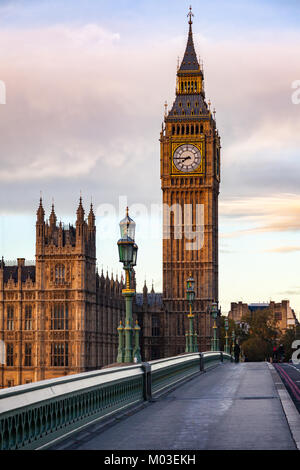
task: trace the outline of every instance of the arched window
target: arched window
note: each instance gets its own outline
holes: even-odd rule
[[[184,135],[184,127],[182,124],[181,129],[181,134]]]
[[[32,306],[30,305],[25,305],[25,320],[24,329],[27,330],[32,330]]]
[[[184,85],[182,81],[181,83],[181,92],[185,91],[184,90]]]
[[[186,133],[188,136],[189,132],[189,125],[187,125],[186,128]]]
[[[197,82],[195,82],[195,92],[197,92]]]
[[[175,127],[173,124],[172,129],[172,135],[176,134],[175,133]]]
[[[181,126],[177,125],[177,135],[180,134],[180,127]]]
[[[69,326],[68,304],[60,303],[56,303],[52,306],[51,313],[51,330],[68,330]]]
[[[7,330],[13,330],[14,328],[14,307],[12,305],[8,305],[7,308]]]
[[[63,264],[59,264],[55,266],[55,281],[57,284],[62,283],[65,281],[65,267]]]
[[[196,134],[200,133],[199,132],[199,127],[197,123],[196,128]]]
[[[193,136],[194,132],[194,125],[191,125],[191,133]]]

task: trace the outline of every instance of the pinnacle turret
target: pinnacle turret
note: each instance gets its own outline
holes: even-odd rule
[[[79,206],[78,204],[77,215],[77,222],[75,223],[84,223],[84,218],[85,212],[82,205],[82,198],[80,195]]]
[[[52,203],[52,208],[51,213],[49,219],[50,227],[52,228],[56,227],[56,223],[57,219],[54,208],[54,203]]]
[[[43,223],[44,221],[45,212],[42,204],[42,198],[40,198],[40,202],[37,212],[37,223]]]

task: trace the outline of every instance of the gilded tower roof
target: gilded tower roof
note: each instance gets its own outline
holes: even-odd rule
[[[198,71],[200,70],[200,66],[197,57],[194,46],[192,30],[192,16],[194,16],[192,12],[191,13],[191,8],[190,6],[190,11],[188,14],[189,18],[189,30],[187,43],[186,48],[181,65],[178,71],[178,72],[183,71]]]
[[[171,109],[166,117],[166,121],[177,121],[193,120],[201,118],[201,120],[210,119],[211,117],[209,108],[204,98],[205,97],[203,81],[203,74],[198,61],[193,41],[192,22],[192,18],[193,14],[190,6],[190,10],[188,14],[189,20],[189,30],[185,52],[180,66],[177,71],[177,78],[176,97]]]

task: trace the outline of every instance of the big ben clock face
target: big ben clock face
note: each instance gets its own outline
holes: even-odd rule
[[[173,155],[173,161],[175,166],[179,171],[184,172],[192,172],[196,170],[199,166],[201,162],[201,154],[200,149],[195,146],[191,144],[184,144],[177,147]]]

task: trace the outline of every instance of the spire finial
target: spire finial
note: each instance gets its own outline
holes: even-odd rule
[[[188,18],[189,16],[189,23],[190,25],[194,22],[192,22],[192,18],[194,15],[192,12],[192,7],[190,6],[189,8],[189,12],[187,16]]]
[[[129,213],[129,209],[127,205],[126,210],[126,215],[128,218]]]

